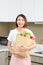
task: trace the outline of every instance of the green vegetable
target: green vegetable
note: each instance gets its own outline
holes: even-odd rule
[[[22,32],[20,35],[22,36]]]
[[[20,34],[16,34],[22,36],[21,32]]]
[[[30,32],[26,32],[23,34],[31,36],[31,33]]]
[[[21,33],[16,35],[24,36],[28,36],[26,35],[32,36],[30,32],[26,32],[26,30],[23,34]]]

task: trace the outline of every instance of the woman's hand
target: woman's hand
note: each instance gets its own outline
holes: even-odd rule
[[[22,52],[29,50],[28,47],[22,46],[21,46],[16,49]]]
[[[12,49],[11,44],[13,42],[9,41],[8,40],[8,45],[7,45],[9,50],[11,54],[14,54],[14,50]]]

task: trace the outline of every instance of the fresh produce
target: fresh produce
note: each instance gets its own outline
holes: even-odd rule
[[[31,33],[29,32],[24,31],[26,32],[22,33],[21,33],[17,35],[24,36],[28,36],[26,35],[31,36]]]
[[[31,37],[29,38],[34,40],[35,39],[30,32],[26,32],[26,31],[23,33],[18,34],[18,35],[26,37],[26,36],[30,36]]]

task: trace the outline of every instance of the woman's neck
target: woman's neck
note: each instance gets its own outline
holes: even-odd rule
[[[18,27],[17,29],[21,30],[25,28]]]
[[[20,32],[24,32],[24,29],[26,28],[22,28],[18,27],[17,30]]]

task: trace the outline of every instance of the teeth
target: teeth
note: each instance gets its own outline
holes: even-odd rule
[[[23,25],[21,24],[19,23],[19,25]]]

